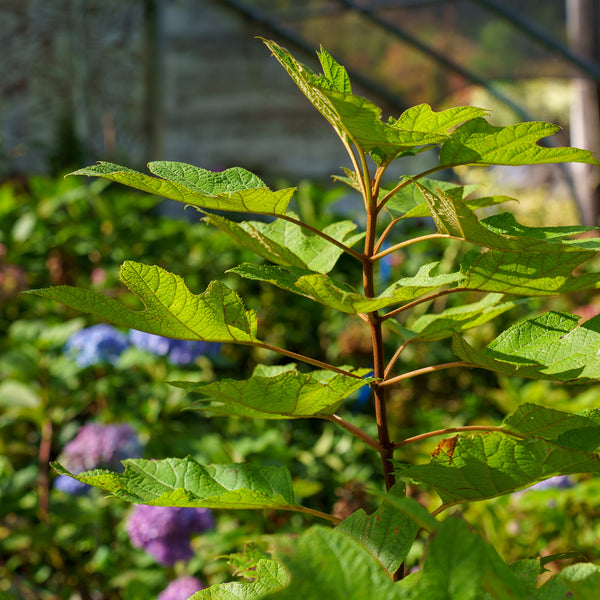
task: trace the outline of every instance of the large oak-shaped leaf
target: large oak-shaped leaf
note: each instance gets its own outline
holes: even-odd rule
[[[256,314],[252,311],[246,311],[242,301],[236,293],[220,282],[212,282],[203,294],[196,295],[191,292],[180,277],[158,267],[127,261],[121,267],[120,278],[127,286],[144,304],[145,310],[140,311],[132,310],[115,299],[96,292],[69,286],[58,286],[29,292],[56,300],[73,308],[93,315],[118,325],[176,339],[247,343],[256,341]]]
[[[198,507],[229,509],[254,509],[269,508],[300,511],[304,509],[295,501],[290,474],[286,467],[243,464],[215,465],[203,466],[190,457],[182,459],[172,458],[158,460],[124,459],[125,471],[121,473],[98,469],[74,475],[57,463],[52,464],[56,471],[103,490],[131,503],[162,506]]]
[[[443,142],[448,139],[445,130],[468,118],[477,115],[485,114],[485,110],[466,107],[445,111],[441,114],[435,113],[428,107],[419,111],[416,106],[408,116],[395,122],[385,123],[381,120],[381,109],[367,99],[351,94],[348,76],[326,51],[322,50],[318,55],[324,70],[324,75],[318,75],[306,66],[297,61],[289,52],[274,42],[265,40],[265,43],[299,88],[320,113],[327,119],[342,140],[352,142],[365,152],[377,149],[378,155],[383,158],[395,156],[404,149]]]
[[[361,509],[353,513],[338,525],[337,530],[345,533],[359,542],[375,557],[391,578],[405,559],[413,543],[419,527],[416,519],[412,516],[416,512],[426,512],[426,518],[432,518],[415,500],[405,497],[405,486],[398,482],[389,492],[379,508],[373,514],[368,515]]]
[[[245,263],[229,270],[245,278],[268,282],[281,288],[307,297],[331,308],[350,314],[365,313],[405,301],[413,300],[418,297],[462,280],[460,273],[447,274],[437,274],[438,263],[432,263],[422,266],[415,276],[400,279],[374,298],[369,298],[347,286],[325,275],[293,267],[278,267]]]
[[[290,581],[289,573],[284,565],[274,560],[261,559],[256,564],[253,574],[252,581],[237,581],[215,585],[198,592],[187,600],[259,600],[288,585]]]
[[[486,499],[508,493],[527,486],[539,480],[560,474],[589,473],[600,473],[600,460],[596,454],[572,448],[558,440],[552,441],[532,436],[524,439],[496,432],[468,436],[462,435],[447,439],[438,445],[428,464],[406,466],[400,465],[397,472],[399,477],[432,486],[445,504]],[[600,430],[591,427],[587,434],[592,437],[596,446],[600,445]]]
[[[474,250],[467,252],[461,261],[460,269],[465,279],[460,283],[461,288],[481,291],[507,293],[525,296],[538,296],[553,295],[598,288],[600,284],[600,273],[585,273],[574,276],[574,270],[597,254],[595,250],[584,250],[578,247],[560,246],[556,245],[557,252],[546,252],[489,250],[482,252]]]
[[[194,408],[212,415],[237,415],[256,418],[277,419],[310,417],[333,414],[344,399],[367,383],[368,379],[361,378],[370,371],[366,369],[354,371],[355,377],[327,371],[313,371],[305,374],[297,371],[294,364],[283,366],[257,366],[249,379],[244,380],[226,379],[209,383],[175,382],[177,386],[207,397],[193,404]]]
[[[406,328],[399,332],[404,338],[423,341],[436,341],[451,336],[456,333],[481,325],[491,320],[515,306],[519,301],[502,301],[505,297],[501,294],[489,294],[479,301],[448,308],[439,313],[433,314],[425,314],[420,316]]]
[[[505,374],[533,378],[578,383],[597,381],[600,377],[600,315],[578,325],[579,317],[567,313],[550,312],[510,327],[488,345],[485,349],[478,351],[473,348],[461,337],[455,336],[453,340],[453,351],[463,360],[477,366]]]
[[[214,172],[183,163],[162,161],[148,163],[148,168],[155,176],[150,176],[122,166],[104,162],[75,171],[70,175],[84,175],[101,177],[152,194],[175,200],[199,208],[262,214],[283,214],[296,188],[289,188],[278,191],[272,191],[255,175],[244,169],[236,167],[220,172]]]
[[[433,191],[419,182],[415,182],[426,201],[439,233],[484,247],[505,251],[537,253],[584,252],[587,257],[590,252],[578,247],[579,240],[565,240],[573,235],[580,234],[593,228],[573,226],[549,228],[527,227],[518,223],[513,215],[506,213],[481,221],[463,200],[460,188],[447,190],[437,189]],[[587,248],[592,248],[588,239],[582,243]],[[600,247],[600,243],[594,239],[595,246]]]
[[[598,162],[589,151],[567,147],[546,148],[537,144],[540,139],[553,135],[560,130],[558,126],[542,122],[529,122],[501,127],[492,126],[484,118],[475,118],[465,123],[452,132],[449,140],[442,145],[439,160],[441,165],[449,167],[462,164],[505,165],[518,165],[567,162],[581,162],[598,165]]]
[[[343,252],[342,248],[294,223],[280,219],[268,223],[248,221],[237,223],[218,215],[210,215],[207,220],[229,236],[266,259],[279,265],[299,267],[321,273],[329,273]],[[321,232],[349,247],[364,237],[364,233],[353,234],[357,225],[350,221],[340,221],[325,227]]]

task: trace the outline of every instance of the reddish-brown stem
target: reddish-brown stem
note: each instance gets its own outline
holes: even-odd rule
[[[406,347],[410,344],[411,340],[407,340],[401,344],[393,356],[388,363],[384,372],[384,381],[388,377],[393,367]]]
[[[387,313],[381,317],[382,320],[386,320],[395,316],[399,314],[404,311],[409,310],[422,303],[431,301],[443,296],[456,292],[463,291],[462,288],[453,288],[433,293],[426,296],[421,297],[414,301],[401,306]]]
[[[249,345],[251,345],[275,352],[317,367],[351,377],[362,379],[362,377],[351,372],[334,366],[316,359],[281,348],[265,343],[259,342],[255,342]]]
[[[434,239],[441,239],[450,238],[451,236],[444,234],[436,233],[410,239],[390,247],[383,251],[377,253],[370,258],[373,260],[377,260],[385,256],[403,248],[419,242]]]
[[[471,364],[463,361],[453,362],[430,366],[419,369],[399,375],[390,379],[386,379],[380,383],[381,386],[388,386],[393,385],[401,381],[421,375],[456,367],[472,366]]]
[[[376,421],[385,483],[387,491],[395,484],[395,477],[391,460],[393,456],[393,446],[389,437],[386,408],[386,390],[378,383],[372,384]],[[362,168],[362,176],[366,192],[365,203],[367,210],[367,222],[364,252],[364,256],[369,259],[373,256],[376,239],[377,215],[377,201],[372,192],[377,185],[371,186],[366,158],[363,152],[359,151]],[[383,379],[385,368],[383,345],[382,322],[377,310],[367,314],[371,335],[375,379]],[[373,261],[365,260],[363,264],[363,284],[365,296],[372,298],[375,294]]]
[[[49,468],[51,448],[52,432],[52,422],[50,418],[46,417],[41,424],[40,441],[38,456],[38,515],[41,522],[47,523],[49,519]]]
[[[485,432],[498,432],[517,437],[522,438],[523,436],[497,426],[481,426],[475,425],[473,426],[465,426],[442,429],[417,435],[393,444],[394,449],[400,448],[410,444],[417,443],[433,437],[437,437],[453,433],[474,432],[478,431]]]
[[[377,451],[382,452],[382,447],[379,442],[364,432],[364,431],[352,424],[335,414],[332,415],[322,416],[321,419],[327,420],[340,426],[348,431],[361,440],[366,444]]]

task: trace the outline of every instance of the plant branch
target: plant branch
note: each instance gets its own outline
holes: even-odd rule
[[[344,419],[335,414],[331,415],[318,416],[323,419],[327,420],[340,426],[350,432],[351,434],[360,439],[366,444],[380,453],[383,449],[379,442],[367,434],[362,430]]]
[[[411,340],[407,340],[401,344],[393,356],[388,363],[385,369],[384,374],[384,381],[388,377],[390,372],[404,350],[411,342]]]
[[[285,214],[271,215],[288,221],[308,230],[336,246],[345,252],[349,254],[363,263],[365,259],[364,255],[356,251],[316,228],[309,225],[300,220]]]
[[[296,506],[289,509],[295,512],[301,512],[307,514],[323,519],[327,520],[337,525],[337,524],[341,523],[342,519],[333,515],[326,513],[313,509],[308,508],[303,506]]]
[[[419,174],[406,179],[405,179],[384,196],[379,203],[377,209],[378,207],[379,212],[385,205],[398,191],[416,180],[422,178],[439,171],[444,170],[448,168],[447,166],[442,166],[438,165]]]
[[[393,385],[401,381],[421,375],[455,367],[472,366],[471,364],[463,361],[453,362],[430,366],[399,375],[390,379],[385,379],[379,384],[382,386],[388,386]]]
[[[275,352],[305,363],[321,368],[359,379],[363,379],[362,377],[351,372],[334,366],[324,362],[297,353],[262,342],[249,344],[251,345]]]
[[[414,301],[404,305],[387,313],[381,317],[382,320],[386,320],[395,316],[406,310],[409,310],[422,303],[431,301],[449,294],[457,292],[463,291],[462,288],[452,288],[450,289],[442,290],[420,298]]]
[[[410,444],[417,443],[433,437],[441,436],[452,433],[475,432],[475,431],[488,432],[498,432],[524,439],[524,436],[510,431],[497,426],[481,426],[475,425],[473,426],[467,426],[448,428],[420,434],[393,444],[394,449],[400,448]]]
[[[416,243],[428,240],[435,239],[448,239],[452,237],[446,234],[435,233],[410,239],[390,247],[378,253],[371,257],[371,260],[375,261],[381,258],[398,250]]]
[[[378,253],[383,243],[393,228],[401,219],[401,217],[397,217],[392,220],[386,227],[380,236],[374,248],[374,253]]]

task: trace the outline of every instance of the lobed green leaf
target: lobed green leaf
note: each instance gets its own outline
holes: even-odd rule
[[[403,337],[421,341],[437,341],[451,336],[456,333],[481,325],[491,320],[515,306],[519,300],[500,302],[505,297],[501,294],[489,294],[479,301],[459,306],[447,308],[442,312],[435,314],[425,314],[418,317],[403,333]]]
[[[388,496],[393,496],[397,503],[384,500],[378,509],[373,514],[368,515],[361,509],[353,513],[337,526],[337,530],[345,533],[362,544],[378,561],[391,578],[405,560],[417,534],[418,526],[411,514],[399,510],[400,502],[411,504],[410,511],[418,510],[414,505],[422,509],[422,506],[412,499],[405,497],[405,488],[403,484],[398,483],[389,491]]]
[[[456,334],[453,339],[453,351],[463,360],[473,365],[511,376],[515,375],[530,378],[561,381],[571,383],[584,383],[600,380],[600,315],[578,325],[579,317],[567,313],[549,312],[515,325],[506,330],[481,351],[476,350]]]
[[[560,130],[558,126],[543,122],[529,122],[501,127],[492,126],[484,118],[476,118],[468,121],[459,127],[450,135],[450,139],[442,145],[439,157],[440,166],[448,167],[465,164],[498,165],[518,165],[569,162],[582,162],[596,165],[599,163],[589,151],[567,147],[544,148],[536,143],[541,139],[555,134]]]
[[[324,274],[331,270],[343,252],[341,248],[294,223],[278,219],[271,223],[255,222],[247,222],[237,223],[218,215],[209,215],[206,220],[238,242],[270,261],[280,265],[298,267]],[[323,228],[323,233],[349,247],[364,237],[364,233],[353,234],[357,225],[350,221],[340,221]]]
[[[304,296],[336,310],[350,314],[355,314],[369,312],[405,301],[414,299],[443,287],[462,280],[460,273],[446,274],[437,273],[438,262],[422,266],[414,277],[403,278],[390,286],[379,295],[371,299],[325,275],[293,267],[278,267],[245,263],[228,271],[246,278],[268,282],[281,288]]]
[[[156,177],[150,176],[125,167],[106,162],[100,162],[95,165],[78,170],[70,174],[101,177],[152,194],[175,200],[198,208],[249,213],[278,215],[284,213],[296,188],[289,188],[278,191],[272,191],[255,175],[244,169],[237,167],[220,172],[214,172],[183,163],[162,161],[148,163],[148,168]]]
[[[429,463],[424,465],[399,466],[397,473],[399,477],[432,486],[440,497],[444,505],[468,501],[482,500],[505,494],[530,485],[539,480],[560,474],[589,473],[600,473],[600,458],[595,454],[570,447],[559,440],[551,441],[536,437],[518,438],[497,432],[469,436],[461,435],[445,440],[436,448]],[[588,434],[594,438],[596,446],[600,445],[600,429],[590,430]]]
[[[328,371],[315,371],[304,373],[296,371],[294,363],[283,367],[259,365],[255,369],[252,376],[245,380],[225,379],[217,382],[205,383],[176,382],[174,385],[207,397],[193,404],[193,408],[212,415],[236,415],[255,418],[278,419],[315,417],[334,414],[344,399],[370,381],[360,378],[368,373],[370,369],[361,369],[354,372],[357,377],[353,377]]]
[[[190,457],[182,459],[168,458],[159,460],[127,459],[122,462],[127,467],[122,474],[100,469],[92,470],[75,475],[70,473],[61,464],[53,463],[53,467],[58,473],[71,476],[79,481],[104,490],[128,502],[158,506],[200,507],[229,509],[260,509],[265,508],[289,510],[301,510],[294,497],[290,473],[285,467],[273,466],[258,466],[247,464],[211,465],[205,467]]]
[[[59,286],[27,292],[56,300],[70,307],[90,314],[118,325],[177,339],[248,343],[256,341],[257,318],[254,312],[245,310],[242,300],[236,293],[220,282],[211,282],[205,292],[199,295],[192,294],[181,278],[157,266],[149,266],[127,260],[121,267],[120,278],[143,303],[146,308],[142,311],[132,310],[114,299],[99,293],[69,286]]]

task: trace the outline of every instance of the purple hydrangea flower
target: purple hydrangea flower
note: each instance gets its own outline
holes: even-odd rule
[[[136,330],[130,330],[129,339],[134,346],[140,349],[148,351],[159,356],[166,356],[170,363],[177,365],[185,365],[190,364],[196,360],[200,355],[205,355],[216,354],[219,350],[221,344],[208,342],[172,339],[157,335],[143,332]]]
[[[91,423],[81,427],[75,437],[64,448],[58,460],[70,471],[75,474],[97,468],[108,468],[112,470],[122,471],[123,467],[120,461],[126,458],[132,458],[141,456],[141,446],[136,434],[128,424],[103,425]],[[71,494],[81,494],[89,490],[89,486],[65,475],[59,475],[54,482],[54,487]]]
[[[165,507],[145,505],[137,505],[129,518],[127,524],[127,529],[131,542],[135,547],[142,548],[156,559],[160,564],[171,565],[180,560],[189,560],[193,555],[190,543],[190,535],[208,530],[214,526],[214,519],[210,510],[206,508],[178,507]]]
[[[112,326],[104,324],[100,324],[85,328],[80,330],[70,336],[65,345],[64,351],[74,356],[76,363],[81,367],[104,363],[115,364],[121,353],[130,345],[127,336]]]
[[[173,580],[158,597],[157,600],[188,600],[188,598],[200,590],[204,589],[202,582],[194,577],[186,576]]]

